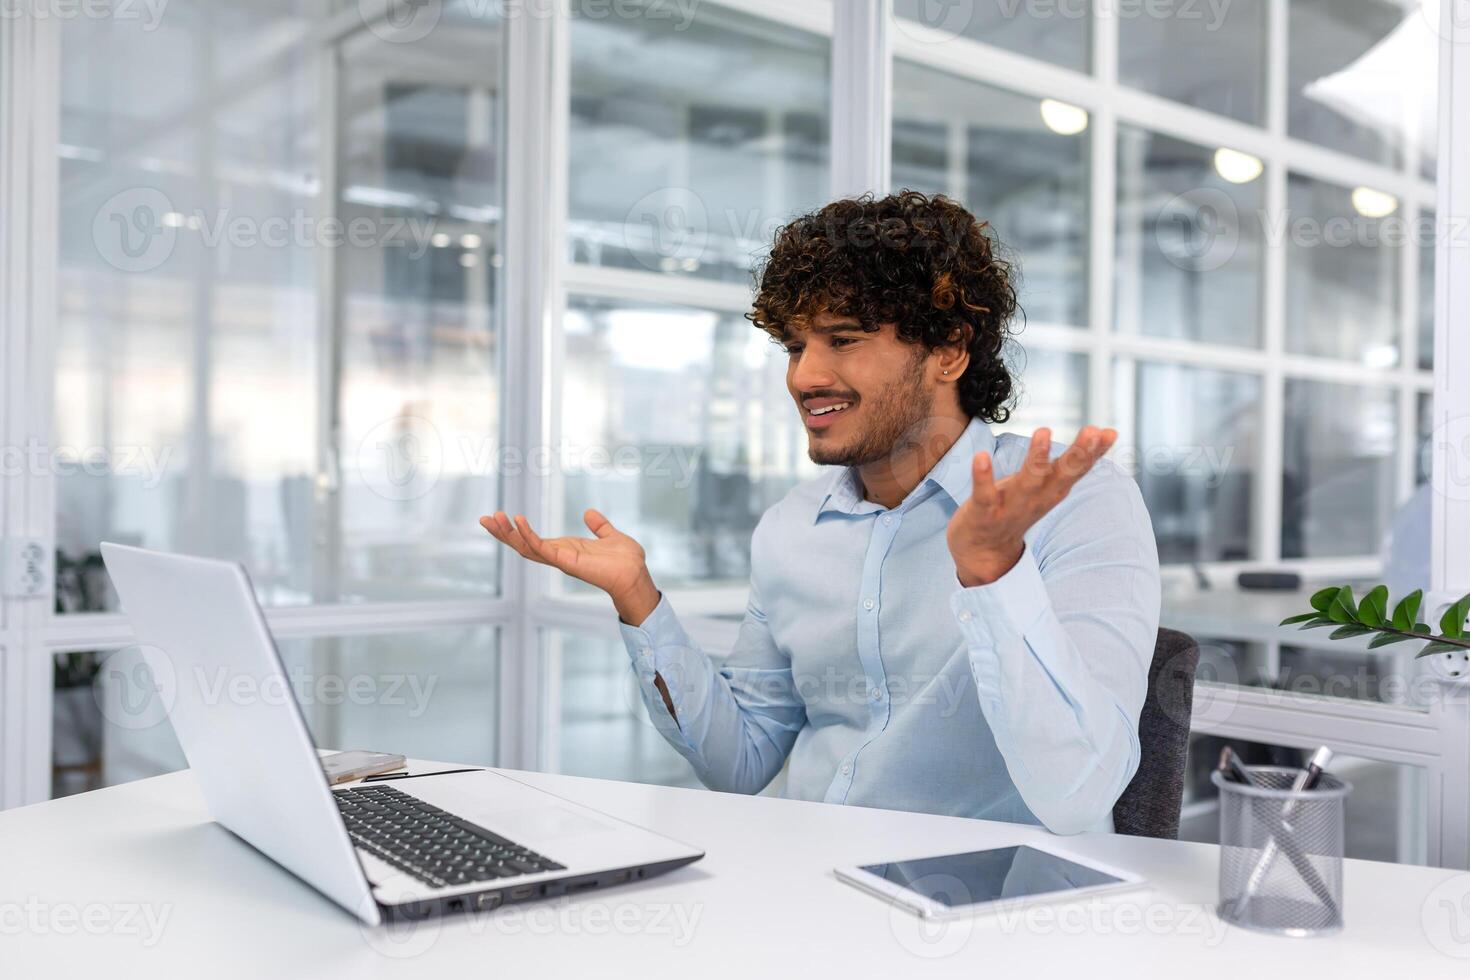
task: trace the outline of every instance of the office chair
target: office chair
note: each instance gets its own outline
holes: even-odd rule
[[[1173,839],[1178,837],[1189,736],[1194,678],[1199,658],[1199,644],[1188,634],[1160,628],[1150,667],[1146,700],[1139,719],[1141,758],[1137,772],[1112,809],[1115,829],[1118,834]]]

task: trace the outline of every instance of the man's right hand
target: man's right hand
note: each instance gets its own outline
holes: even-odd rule
[[[610,596],[621,619],[631,626],[641,625],[657,606],[660,596],[647,569],[644,550],[634,539],[618,530],[596,509],[588,509],[582,517],[595,538],[570,537],[541,539],[521,514],[513,519],[499,510],[492,516],[481,517],[479,522],[490,534],[526,559],[548,565],[604,591]]]

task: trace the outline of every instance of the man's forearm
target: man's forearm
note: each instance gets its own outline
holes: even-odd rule
[[[666,595],[637,627],[625,622],[619,627],[639,680],[639,691],[653,726],[693,767],[703,784],[720,791],[754,793],[764,787],[779,770],[804,720],[804,708],[791,683],[788,664],[774,642],[754,600],[754,589],[737,642],[721,668],[683,631]]]
[[[628,625],[636,627],[641,626],[657,607],[661,598],[661,594],[654,584],[650,574],[645,567],[636,583],[625,592],[610,595],[620,619]]]

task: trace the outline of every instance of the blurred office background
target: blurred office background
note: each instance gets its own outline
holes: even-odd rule
[[[26,653],[53,658],[50,792],[63,794],[182,766],[95,556],[101,539],[243,560],[270,614],[319,743],[681,785],[698,783],[645,720],[607,602],[559,579],[516,569],[474,522],[497,508],[538,514],[553,533],[580,533],[582,509],[595,505],[646,545],[654,575],[713,654],[729,642],[744,605],[749,535],[762,511],[815,469],[784,387],[784,357],[746,321],[752,274],[779,223],[831,197],[833,146],[833,4],[819,0],[573,0],[550,29],[538,22],[554,4],[453,1],[387,11],[345,0],[171,0],[158,22],[78,18],[56,24],[56,319],[47,360],[56,464],[28,477],[54,500],[57,600]],[[1380,580],[1391,563],[1406,590],[1428,584],[1427,428],[1432,390],[1434,240],[1436,174],[1434,0],[1260,0],[1157,6],[1166,15],[1093,17],[1089,5],[893,0],[891,186],[954,195],[987,221],[1020,265],[1026,323],[1011,356],[1023,382],[1010,431],[1052,425],[1064,439],[1089,420],[1121,428],[1116,458],[1138,475],[1167,568],[1164,622],[1196,634],[1205,648],[1186,834],[1208,840],[1216,824],[1204,768],[1222,739],[1251,743],[1263,762],[1330,738],[1354,744],[1351,854],[1412,862],[1430,861],[1430,781],[1402,745],[1352,733],[1432,728],[1433,707],[1383,679],[1414,674],[1409,656],[1276,629],[1320,583]],[[508,178],[530,139],[545,148],[551,201],[518,197]],[[1295,569],[1308,583],[1286,595],[1240,591],[1235,574],[1257,567]],[[534,127],[516,119],[516,101],[548,110]],[[513,295],[529,281],[547,284],[528,304]],[[537,226],[517,235],[516,208]]]

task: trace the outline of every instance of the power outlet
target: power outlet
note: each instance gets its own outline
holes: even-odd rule
[[[6,598],[36,598],[45,595],[53,574],[51,554],[40,541],[30,539],[6,539],[0,549],[4,565],[3,591]]]

